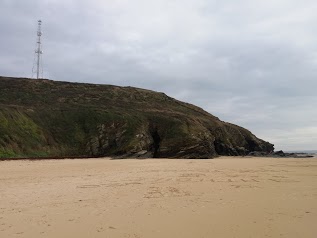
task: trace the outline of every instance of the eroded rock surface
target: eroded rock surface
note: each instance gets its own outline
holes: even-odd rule
[[[39,156],[97,156],[142,157],[200,158],[210,158],[220,155],[246,155],[251,152],[268,153],[274,150],[273,145],[258,138],[249,131],[239,126],[224,122],[200,108],[193,105],[176,100],[164,94],[148,90],[130,87],[121,87],[109,85],[100,85],[17,78],[0,77],[0,157]]]

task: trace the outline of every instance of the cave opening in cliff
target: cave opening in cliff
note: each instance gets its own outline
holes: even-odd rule
[[[153,158],[157,158],[158,156],[160,145],[161,139],[159,135],[157,130],[154,130],[151,134],[151,135],[153,139]]]

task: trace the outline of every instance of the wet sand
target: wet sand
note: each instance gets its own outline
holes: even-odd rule
[[[148,237],[180,237],[184,238],[217,237],[283,237],[287,238],[298,237],[317,238],[317,159],[280,159],[258,158],[234,158],[224,157],[212,160],[176,160],[160,159],[138,160],[85,159],[77,160],[15,161],[0,161],[0,237],[77,237],[129,237],[133,238]]]

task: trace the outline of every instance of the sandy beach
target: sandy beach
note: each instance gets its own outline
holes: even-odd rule
[[[317,159],[233,158],[228,156],[211,160],[173,160],[167,159],[129,160],[89,159],[30,161],[0,161],[0,237],[77,237],[129,237],[133,238],[148,237],[186,237],[190,238],[211,237],[283,237],[287,238],[298,237],[313,238],[317,237]]]

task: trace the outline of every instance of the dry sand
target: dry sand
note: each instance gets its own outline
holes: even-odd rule
[[[133,160],[88,159],[78,160],[18,161],[0,161],[0,237],[33,237],[77,237],[129,237],[133,238],[146,237],[188,237],[193,238],[208,237],[283,237],[287,238],[298,237],[313,238],[317,237],[317,159],[290,159],[232,158],[225,157],[212,160],[169,160],[165,159]]]

